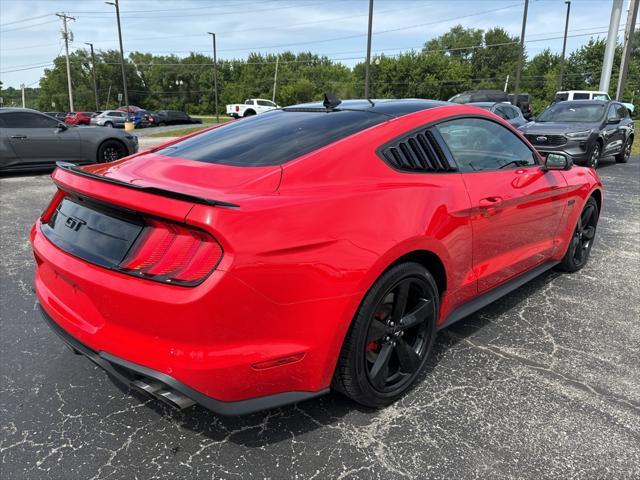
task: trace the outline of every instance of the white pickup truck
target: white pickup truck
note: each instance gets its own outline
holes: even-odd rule
[[[226,114],[235,118],[241,118],[263,113],[280,107],[270,100],[262,99],[248,99],[242,104],[232,104],[226,105]]]

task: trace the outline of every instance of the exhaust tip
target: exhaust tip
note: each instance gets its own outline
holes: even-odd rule
[[[130,383],[131,387],[135,389],[151,396],[174,408],[182,410],[193,406],[197,402],[177,391],[172,389],[166,385],[159,381],[155,380],[138,379]]]

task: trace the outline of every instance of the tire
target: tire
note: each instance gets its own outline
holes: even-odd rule
[[[249,110],[244,112],[243,118],[255,115],[256,114],[253,110]]]
[[[598,205],[594,198],[590,197],[587,201],[581,213],[573,233],[567,250],[559,266],[561,270],[572,273],[578,271],[586,265],[595,237],[597,224],[599,216]]]
[[[107,140],[102,143],[98,149],[97,158],[97,163],[105,163],[117,160],[124,157],[128,155],[128,152],[124,144],[117,140]]]
[[[377,408],[389,405],[407,392],[423,368],[431,351],[436,331],[435,325],[439,312],[439,301],[438,290],[434,279],[427,269],[418,263],[409,262],[396,265],[382,275],[365,296],[347,333],[335,370],[332,387],[362,405]]]
[[[167,125],[165,122],[162,122],[158,123],[158,125],[159,127],[163,127]]]
[[[112,122],[105,122],[104,126],[109,128],[113,128],[114,126]]]
[[[615,159],[617,163],[627,163],[630,157],[633,143],[633,139],[631,136],[625,143],[621,152],[615,156]]]
[[[587,161],[586,166],[594,169],[598,169],[600,158],[601,158],[602,150],[600,142],[595,142],[588,160]]]

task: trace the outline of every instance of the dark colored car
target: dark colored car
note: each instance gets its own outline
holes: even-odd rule
[[[64,122],[69,125],[90,125],[94,112],[68,112],[64,119]]]
[[[483,102],[510,102],[509,97],[507,93],[500,90],[472,90],[463,92],[452,97],[447,101],[461,104]]]
[[[506,121],[511,125],[516,128],[524,125],[527,121],[518,107],[504,102],[495,103],[489,102],[474,102],[467,104],[474,106],[490,111]]]
[[[160,110],[151,114],[153,120],[153,124],[157,126],[171,125],[180,124],[195,124],[202,123],[202,120],[192,118],[186,113],[181,111],[171,110]]]
[[[36,261],[35,290],[45,321],[66,343],[130,387],[181,409],[198,404],[222,414],[241,414],[312,398],[334,389],[369,407],[384,407],[400,397],[425,371],[437,332],[555,266],[574,272],[586,265],[595,236],[603,195],[596,171],[571,165],[564,154],[550,155],[545,161],[513,127],[489,112],[474,107],[427,100],[355,100],[341,102],[334,99],[275,110],[219,126],[117,162],[81,167],[62,165],[52,174],[58,192],[30,232]],[[53,358],[63,369],[71,359]]]
[[[531,96],[527,93],[520,93],[518,96],[517,107],[521,110],[522,114],[526,120],[529,120],[534,116],[531,107]],[[509,102],[514,104],[515,96],[514,94],[508,94]]]
[[[85,164],[115,160],[137,152],[138,146],[137,137],[121,131],[88,127],[78,128],[70,126],[38,111],[27,109],[2,108],[0,112],[0,171],[39,169],[54,166],[57,161],[64,161]]]
[[[551,153],[562,152],[569,156],[573,162],[596,168],[603,156],[615,156],[616,161],[624,163],[628,161],[634,139],[634,124],[626,107],[617,101],[583,100],[577,101],[563,101],[550,106],[533,121],[521,126],[520,130],[543,156]]]

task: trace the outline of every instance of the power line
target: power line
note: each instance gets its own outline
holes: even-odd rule
[[[0,24],[0,27],[26,22],[42,18],[48,17],[55,14],[51,13],[48,13],[50,14],[46,14],[33,17],[25,18],[13,21]]]
[[[58,22],[55,18],[54,20],[50,20],[43,22],[38,23],[24,26],[10,29],[4,29],[0,30],[0,34],[3,34],[16,31],[29,29],[35,27],[36,27],[47,24],[56,23]]]

